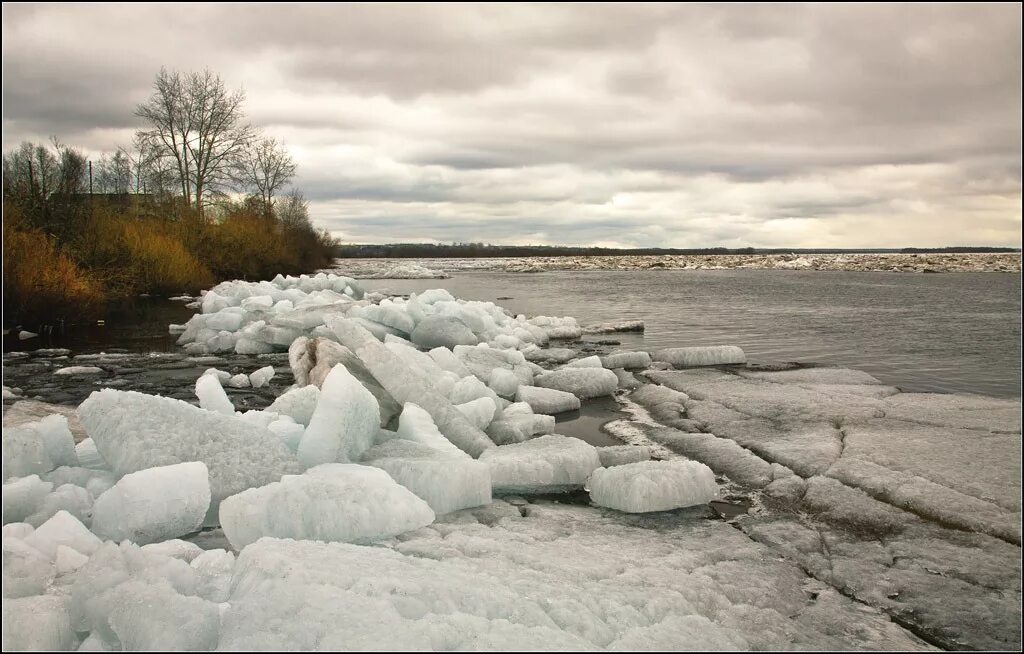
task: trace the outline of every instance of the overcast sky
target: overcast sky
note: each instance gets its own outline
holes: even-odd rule
[[[1021,244],[1021,5],[882,6],[554,5],[15,5],[3,4],[3,149],[55,135],[94,154],[128,143],[139,124],[133,108],[148,97],[160,66],[186,71],[209,68],[245,92],[251,121],[285,142],[298,164],[297,184],[311,201],[313,219],[347,242],[419,241],[686,247],[723,246],[859,247]]]

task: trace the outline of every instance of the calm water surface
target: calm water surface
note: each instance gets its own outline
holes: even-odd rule
[[[365,288],[406,293],[441,287],[464,299],[495,301],[515,313],[575,316],[581,324],[636,319],[646,321],[646,333],[600,336],[620,340],[623,348],[651,348],[732,343],[743,348],[752,362],[810,362],[862,369],[906,391],[965,392],[1007,397],[1021,396],[1021,277],[1014,274],[988,273],[930,274],[796,271],[726,270],[720,271],[566,271],[526,274],[469,271],[441,280],[363,280]]]

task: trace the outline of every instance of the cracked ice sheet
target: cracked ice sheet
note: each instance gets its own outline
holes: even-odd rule
[[[1021,509],[1021,471],[1006,462],[1021,460],[1021,440],[1019,435],[922,425],[896,420],[882,419],[844,426],[846,437],[843,459],[856,458],[897,471],[919,476],[967,495],[987,501],[1010,511],[1019,513]]]
[[[872,606],[880,607],[945,649],[1021,650],[1020,614],[1021,600],[1020,571],[1020,548],[986,535],[952,531],[912,518],[898,534],[880,539],[866,538],[835,526],[788,516],[744,519],[742,529],[756,540],[769,545],[789,559],[799,562],[813,576]]]
[[[879,649],[920,650],[927,646],[874,609],[853,603],[724,523],[702,519],[701,510],[678,511],[649,516],[632,516],[586,507],[543,503],[526,506],[527,518],[501,501],[483,509],[463,511],[379,547],[264,539],[242,550],[235,569],[229,608],[224,616],[220,649],[575,649]]]

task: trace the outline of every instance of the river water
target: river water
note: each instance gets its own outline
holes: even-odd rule
[[[722,270],[666,271],[567,271],[536,273],[464,272],[447,279],[405,280],[362,280],[366,289],[409,293],[442,286],[459,298],[494,301],[516,313],[576,316],[581,324],[638,319],[646,321],[645,334],[613,334],[624,348],[654,348],[699,345],[728,344],[742,346],[751,362],[804,362],[860,368],[905,391],[974,393],[1004,397],[1021,396],[1021,276],[1014,274],[988,273],[925,274],[823,271]]]
[[[366,289],[409,293],[442,286],[460,298],[493,301],[516,313],[576,316],[581,324],[638,319],[646,321],[646,332],[586,337],[619,340],[623,349],[729,344],[740,345],[753,363],[796,362],[846,366],[864,370],[906,391],[975,393],[1003,397],[1021,396],[1021,276],[998,273],[919,274],[901,273],[745,270],[653,270],[649,271],[566,271],[535,273],[459,272],[449,279],[401,280],[361,280]],[[248,372],[267,363],[240,355],[221,356],[222,362],[195,361],[190,371],[166,325],[185,322],[192,313],[179,302],[145,300],[101,326],[83,327],[64,337],[42,337],[27,341],[5,338],[4,351],[52,347],[71,348],[72,356],[96,352],[177,353],[176,361],[146,356],[124,362],[138,377],[127,388],[190,396],[193,378],[212,364],[236,372]],[[87,395],[92,382],[53,378],[49,367],[89,364],[73,360],[17,362],[5,357],[5,384],[38,391],[42,397],[70,403]],[[273,386],[290,383],[286,362]],[[110,370],[111,378],[123,372]]]

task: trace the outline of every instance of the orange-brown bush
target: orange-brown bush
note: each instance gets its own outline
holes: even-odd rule
[[[164,294],[199,291],[220,280],[234,278],[263,279],[282,274],[306,273],[331,263],[333,242],[326,232],[316,232],[308,222],[288,223],[253,209],[251,203],[224,203],[219,211],[203,217],[174,199],[110,203],[86,197],[81,204],[84,216],[63,244],[34,226],[23,213],[22,205],[4,201],[4,322],[10,324],[96,317],[107,302],[144,293]]]
[[[103,313],[106,290],[99,278],[80,268],[70,256],[57,245],[54,239],[39,231],[19,228],[17,218],[5,216],[3,235],[3,303],[5,318],[8,322],[31,326],[59,319],[71,320],[93,318]]]

